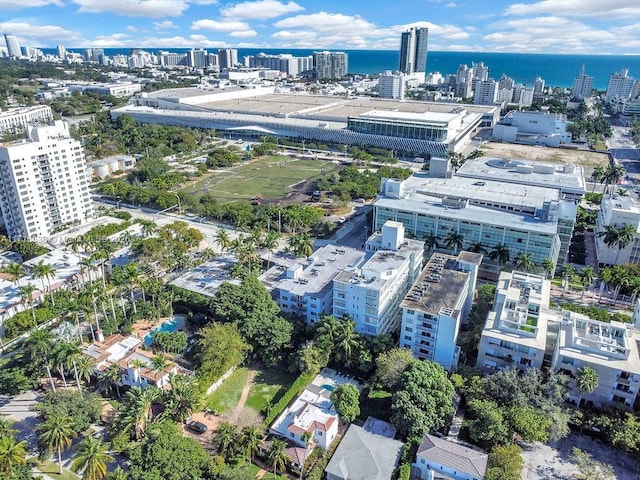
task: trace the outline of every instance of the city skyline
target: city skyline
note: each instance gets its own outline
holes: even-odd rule
[[[429,51],[465,51],[576,54],[640,54],[640,39],[636,34],[640,29],[640,6],[630,6],[626,0],[593,1],[589,0],[493,1],[489,10],[486,3],[442,0],[400,0],[393,3],[373,0],[366,3],[326,0],[321,3],[304,0],[291,1],[261,0],[235,3],[215,0],[123,0],[112,2],[97,0],[0,0],[0,8],[4,14],[0,23],[0,32],[16,36],[23,46],[50,47],[63,44],[70,48],[89,47],[118,48],[138,47],[145,48],[193,47],[357,49],[397,50],[400,45],[400,34],[412,26],[429,28]]]

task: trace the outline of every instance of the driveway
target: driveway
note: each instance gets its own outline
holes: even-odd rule
[[[14,422],[14,428],[18,430],[17,436],[19,440],[27,440],[30,450],[35,451],[37,448],[37,441],[36,428],[39,423],[37,412],[33,409],[40,398],[36,392],[32,391],[29,391],[12,397],[6,396],[0,396],[0,415],[4,417],[10,417]]]

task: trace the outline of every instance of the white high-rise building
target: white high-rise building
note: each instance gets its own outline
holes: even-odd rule
[[[588,97],[591,95],[593,88],[593,77],[591,76],[585,75],[585,69],[583,65],[578,76],[574,80],[572,91],[573,96],[579,98]]]
[[[66,56],[66,48],[65,46],[60,44],[61,45],[57,45],[57,56],[62,60],[64,60]]]
[[[480,81],[484,81],[488,80],[489,76],[489,67],[485,66],[483,62],[475,63],[477,62],[472,62],[473,78]]]
[[[636,80],[628,75],[628,69],[622,69],[621,72],[611,74],[609,80],[606,92],[605,101],[610,102],[617,100],[625,101],[630,99],[635,86]]]
[[[487,80],[481,81],[476,82],[474,94],[474,104],[479,105],[494,105],[498,98],[498,83],[491,79]]]
[[[237,49],[225,48],[219,48],[218,51],[218,56],[219,66],[220,70],[229,69],[233,67],[238,64],[238,53]]]
[[[348,72],[348,55],[343,52],[336,52],[325,51],[321,52],[313,52],[313,69],[315,73],[315,77],[319,79],[339,79],[344,77]]]
[[[381,98],[404,99],[405,89],[405,78],[403,74],[393,74],[390,72],[386,72],[379,77],[378,89],[379,97]]]
[[[535,96],[542,95],[545,85],[545,80],[538,76],[537,76],[534,81],[533,88],[533,92]]]
[[[29,126],[28,131],[28,140],[3,145],[0,149],[0,206],[8,235],[12,239],[46,240],[57,228],[76,223],[81,223],[92,216],[92,207],[83,149],[79,142],[70,137],[68,123],[61,121],[57,121],[51,125],[41,126]]]
[[[18,38],[12,35],[5,34],[5,40],[8,52],[9,57],[21,57],[22,55],[21,47]]]
[[[600,264],[613,265],[619,265],[629,263],[640,264],[640,201],[636,200],[630,196],[626,196],[614,194],[608,194],[603,196],[596,221],[595,242],[597,259]],[[605,233],[610,226],[621,228],[627,225],[633,226],[634,234],[631,242],[622,248],[618,248],[614,245],[607,245]]]
[[[428,28],[411,28],[401,34],[401,40],[399,66],[398,70],[403,73],[410,75],[416,73],[424,73],[426,70],[428,37]]]

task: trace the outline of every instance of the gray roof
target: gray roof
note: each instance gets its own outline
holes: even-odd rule
[[[487,454],[470,448],[460,444],[427,434],[424,438],[417,451],[417,457],[424,458],[432,463],[448,467],[458,472],[463,472],[475,477],[483,478],[487,467]]]
[[[347,480],[390,480],[393,472],[398,462],[403,444],[402,442],[369,432],[363,428],[356,425],[351,425],[330,461],[325,471],[334,478],[339,478]]]

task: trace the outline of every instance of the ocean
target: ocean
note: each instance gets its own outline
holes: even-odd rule
[[[517,83],[532,84],[536,76],[543,77],[547,86],[572,87],[574,79],[584,64],[586,74],[594,77],[594,88],[605,90],[611,73],[627,68],[631,77],[640,78],[640,55],[578,55],[546,54],[493,53],[475,52],[428,52],[426,72],[439,72],[444,76],[450,73],[455,73],[459,65],[464,64],[471,66],[471,62],[482,62],[489,67],[490,78],[499,79],[503,73],[514,79]],[[349,55],[348,64],[348,73],[375,74],[388,70],[395,70],[398,66],[398,52],[381,50],[344,50]],[[263,52],[269,54],[289,53],[295,56],[310,56],[314,50],[289,49],[252,49],[238,48],[238,58]],[[105,48],[105,55],[130,54],[130,49],[114,48]],[[144,50],[153,52],[164,50],[176,52],[184,52],[190,50],[185,48]],[[43,52],[55,54],[55,49],[43,48]],[[83,49],[69,49],[80,53]]]

